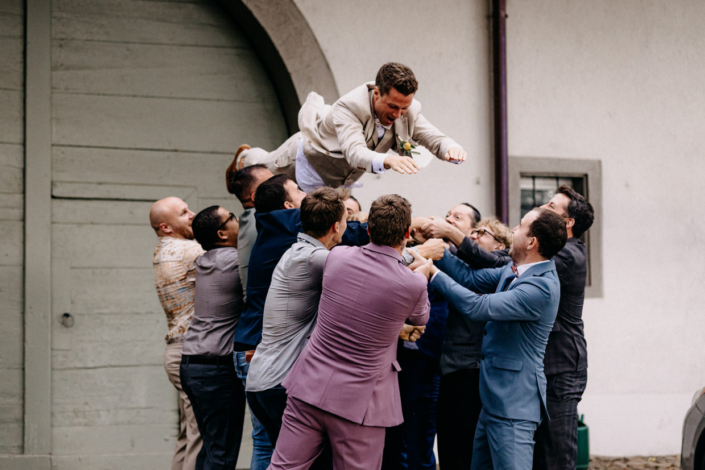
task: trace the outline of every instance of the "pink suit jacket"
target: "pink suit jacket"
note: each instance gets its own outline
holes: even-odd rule
[[[310,340],[283,383],[288,395],[340,417],[365,426],[390,427],[403,423],[397,375],[400,368],[396,358],[397,338],[406,319],[413,325],[425,325],[430,315],[426,280],[423,275],[414,273],[402,264],[400,255],[395,249],[370,243],[363,247],[339,247],[332,250],[328,257],[324,271],[322,292],[317,323]]]

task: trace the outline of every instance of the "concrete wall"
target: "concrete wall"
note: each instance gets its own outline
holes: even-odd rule
[[[0,387],[0,454],[18,454],[23,451],[23,315],[22,308],[23,290],[24,146],[24,2],[20,0],[0,0],[0,85],[0,287]]]
[[[700,254],[705,246],[705,213],[700,192],[705,171],[703,124],[705,120],[705,41],[702,19],[705,14],[705,3],[696,0],[662,1],[589,1],[509,0],[508,37],[509,155],[602,159],[604,263],[604,298],[587,300],[584,314],[589,354],[589,382],[584,401],[579,407],[591,429],[591,452],[606,455],[679,453],[683,419],[695,389],[705,385],[705,366],[701,352],[705,337],[702,288],[704,269]]]

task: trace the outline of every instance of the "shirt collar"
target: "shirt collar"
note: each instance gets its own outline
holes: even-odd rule
[[[384,245],[378,245],[370,242],[369,244],[362,247],[362,248],[392,257],[396,259],[401,262],[402,258],[401,254],[394,248]]]
[[[517,266],[518,278],[530,268],[537,265],[544,263],[547,263],[551,260],[544,260],[546,261],[541,261],[533,263],[521,265]]]
[[[300,242],[305,242],[315,246],[318,247],[326,248],[327,249],[325,245],[317,239],[308,235],[304,233],[300,232],[297,236],[297,240]]]
[[[374,117],[376,127],[383,127],[383,128],[388,130],[391,129],[392,125],[386,126],[382,125],[380,121],[376,115]]]

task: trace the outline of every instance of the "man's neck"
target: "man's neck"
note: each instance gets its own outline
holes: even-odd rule
[[[514,262],[519,266],[531,264],[532,264],[548,260],[537,253],[529,253],[524,259],[516,261]]]
[[[321,243],[329,250],[337,244],[333,242],[334,235],[336,234],[328,234],[324,236],[319,238],[315,237],[312,237]]]
[[[254,203],[243,203],[242,206],[244,210],[253,209],[254,207]]]

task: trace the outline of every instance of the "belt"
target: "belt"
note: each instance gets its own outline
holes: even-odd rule
[[[221,356],[212,356],[190,355],[184,355],[183,354],[181,364],[214,365],[229,365],[234,368],[233,355]]]

